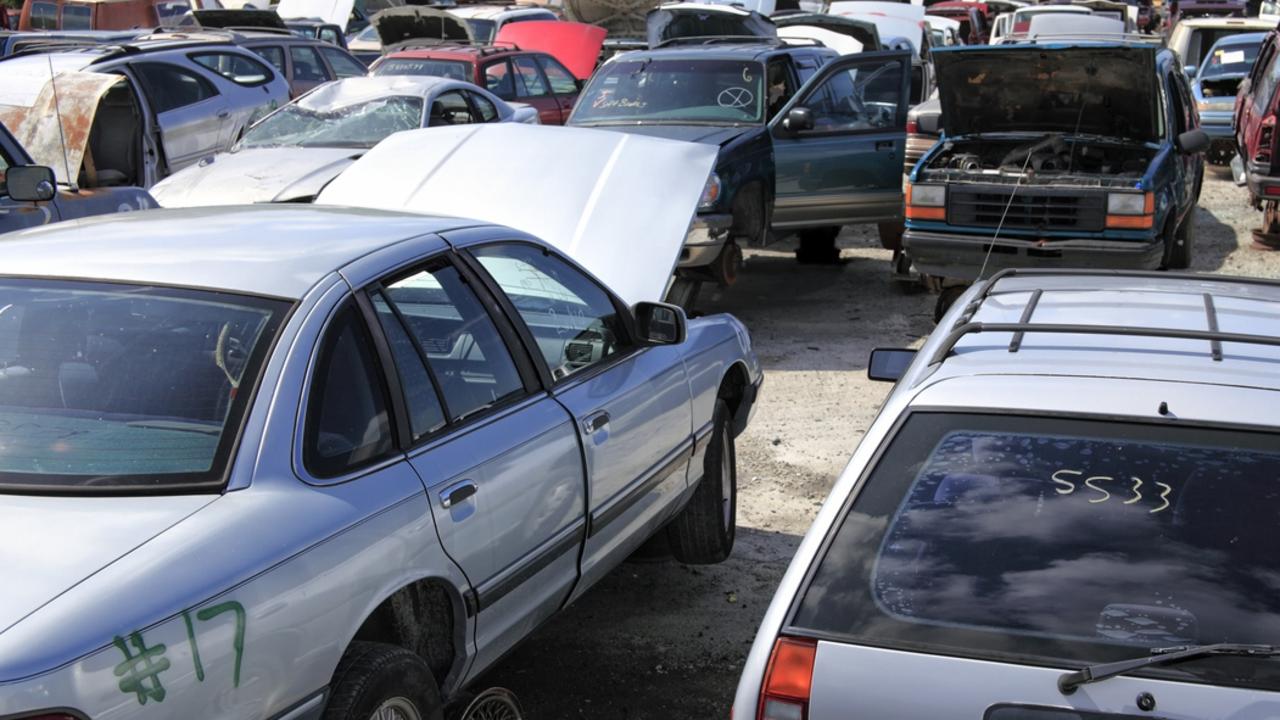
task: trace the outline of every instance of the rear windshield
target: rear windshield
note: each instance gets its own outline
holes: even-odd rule
[[[160,492],[220,486],[240,421],[266,352],[288,304],[214,292],[117,285],[0,279],[0,491],[85,491],[152,490]]]
[[[762,85],[763,68],[760,63],[728,60],[637,60],[613,61],[598,69],[574,110],[573,124],[633,124],[640,121],[650,124],[700,123],[729,124],[762,122],[764,117]]]
[[[1069,419],[916,413],[903,425],[830,538],[793,612],[792,631],[882,646],[1062,666],[1146,656],[1151,648],[1221,642],[1280,644],[1280,559],[1274,534],[1280,511],[1280,436],[1257,433]],[[1223,684],[1280,689],[1280,660],[1209,658],[1151,672]]]
[[[1229,44],[1216,47],[1202,65],[1200,72],[1201,78],[1210,78],[1226,76],[1244,76],[1249,74],[1260,50],[1260,43],[1251,43],[1247,44]]]
[[[472,67],[468,62],[430,59],[388,58],[380,62],[371,74],[375,76],[433,76],[468,82],[473,81]]]

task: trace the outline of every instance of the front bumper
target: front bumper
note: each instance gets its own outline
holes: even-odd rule
[[[1003,238],[994,241],[989,237],[907,229],[903,238],[904,247],[917,270],[924,274],[970,281],[1006,268],[1060,268],[1149,270],[1158,268],[1163,258],[1164,246],[1159,240],[1123,240],[1077,239],[1034,240]]]
[[[720,255],[724,245],[728,242],[733,221],[733,216],[728,213],[696,215],[687,234],[677,267],[682,268],[698,268],[712,265]]]

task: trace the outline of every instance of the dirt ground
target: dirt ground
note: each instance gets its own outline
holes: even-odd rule
[[[740,670],[757,626],[800,539],[890,388],[866,379],[866,359],[872,347],[911,345],[931,332],[934,295],[905,293],[889,281],[889,254],[864,227],[843,233],[841,266],[804,266],[794,263],[791,244],[749,251],[739,283],[724,292],[703,292],[703,310],[736,314],[749,327],[767,376],[754,422],[737,442],[739,495],[737,543],[731,559],[718,566],[694,568],[668,560],[626,563],[532,637],[476,686],[506,686],[518,695],[528,720],[669,720],[727,718]],[[1260,216],[1248,206],[1245,191],[1232,185],[1226,172],[1210,169],[1197,213],[1194,270],[1230,274],[1280,277],[1280,255],[1252,249],[1249,232]]]

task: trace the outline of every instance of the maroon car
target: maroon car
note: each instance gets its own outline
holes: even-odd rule
[[[1280,249],[1280,161],[1276,135],[1277,113],[1280,108],[1280,94],[1276,91],[1280,82],[1280,30],[1271,30],[1264,41],[1249,76],[1241,84],[1236,100],[1234,118],[1235,136],[1239,156],[1233,164],[1233,171],[1239,181],[1241,174],[1248,187],[1252,204],[1263,212],[1263,226],[1253,232],[1255,243],[1271,249]]]
[[[372,65],[371,75],[426,75],[446,77],[470,82],[485,88],[506,101],[523,103],[537,108],[541,124],[562,125],[571,113],[580,88],[579,82],[565,66],[549,54],[502,46],[442,46],[425,49],[403,50],[386,55]]]

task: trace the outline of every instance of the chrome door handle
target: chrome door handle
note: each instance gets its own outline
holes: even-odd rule
[[[468,480],[457,484],[447,489],[441,493],[441,501],[442,507],[447,509],[470,498],[475,495],[478,489],[474,482]]]
[[[610,414],[606,411],[600,411],[586,417],[582,423],[585,432],[590,435],[602,429],[607,426],[610,420]]]

